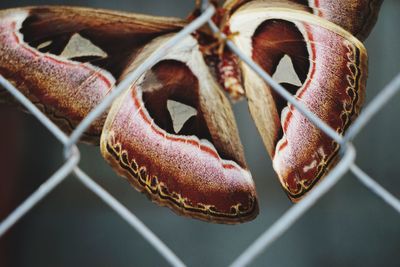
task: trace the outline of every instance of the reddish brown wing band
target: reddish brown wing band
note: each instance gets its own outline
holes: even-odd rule
[[[290,58],[301,85],[282,83],[301,102],[340,134],[344,132],[359,112],[364,97],[367,74],[367,56],[364,46],[351,34],[334,24],[304,12],[278,8],[273,8],[254,3],[245,6],[234,13],[230,21],[231,30],[241,33],[235,38],[236,44],[272,75],[276,70],[279,63],[285,55]],[[242,65],[246,94],[248,98],[250,110],[267,148],[273,160],[273,165],[286,192],[293,201],[297,201],[317,183],[336,164],[339,146],[334,142],[291,105],[289,105],[278,96],[246,66]]]

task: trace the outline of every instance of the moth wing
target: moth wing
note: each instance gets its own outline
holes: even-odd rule
[[[300,0],[228,0],[224,2],[224,7],[232,12],[236,11],[241,6],[247,3],[258,6],[261,4],[264,6],[279,8],[287,8],[306,11],[330,21],[342,27],[361,40],[366,39],[376,22],[379,11],[383,0],[355,0],[351,1],[345,0],[310,0],[306,1]]]
[[[303,104],[339,133],[343,134],[359,112],[364,99],[367,74],[367,56],[365,48],[357,39],[337,25],[306,12],[286,8],[274,8],[259,3],[244,6],[233,14],[230,20],[230,30],[239,33],[233,38],[237,46],[273,77],[280,77],[281,84]],[[339,149],[338,144],[334,142],[295,108],[284,100],[246,65],[242,62],[242,71],[245,89],[250,111],[267,149],[273,161],[273,166],[286,192],[293,201],[297,201],[315,185],[337,162]],[[282,76],[297,73],[297,79],[282,80]],[[284,72],[278,75],[277,71]]]
[[[143,46],[158,36],[178,31],[186,24],[180,19],[156,17],[86,8],[64,7],[43,7],[19,8],[0,11],[0,74],[13,83],[63,129],[69,132],[86,116],[88,112],[100,102],[118,82],[124,70],[137,56]],[[86,140],[98,142],[105,115],[96,121],[86,133]]]
[[[127,178],[136,189],[145,193],[156,203],[169,207],[178,214],[213,222],[224,223],[239,223],[253,219],[258,213],[257,198],[253,181],[244,161],[243,152],[232,110],[228,101],[211,74],[203,58],[196,39],[189,35],[185,40],[176,45],[169,53],[139,79],[113,104],[105,124],[101,138],[101,150],[103,155],[119,174]],[[144,47],[138,58],[132,64],[131,69],[135,68],[155,49],[172,37],[168,35],[157,38]]]

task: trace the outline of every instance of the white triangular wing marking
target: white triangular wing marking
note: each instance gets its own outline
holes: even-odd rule
[[[192,117],[197,115],[197,111],[195,108],[173,100],[168,100],[167,103],[167,108],[171,116],[175,133],[179,133],[186,121],[190,119]]]
[[[37,48],[38,50],[42,50],[41,49],[49,47],[52,43],[52,41],[48,41],[41,43]]]
[[[102,49],[95,45],[89,40],[76,33],[70,39],[68,43],[61,54],[61,56],[62,56],[68,59],[79,57],[90,56],[97,56],[103,58],[107,57],[107,53],[105,53]]]
[[[291,59],[288,55],[284,55],[284,56],[279,63],[275,72],[272,77],[276,82],[281,83],[287,83],[292,84],[297,86],[301,86],[302,84],[299,78],[294,69],[292,60]]]

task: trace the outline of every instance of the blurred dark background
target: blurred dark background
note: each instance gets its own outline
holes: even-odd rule
[[[70,177],[37,206],[4,236],[0,240],[0,266],[163,266],[167,264],[147,242],[74,177]],[[400,266],[400,215],[361,185],[352,175],[348,174],[280,239],[275,243],[254,262],[253,266]],[[214,225],[177,216],[167,209],[156,206],[143,195],[135,191],[122,179],[116,175],[100,156],[99,148],[81,145],[82,156],[81,167],[133,212],[164,241],[190,266],[224,266],[228,264],[291,206],[272,170],[271,163],[247,111],[246,103],[240,103],[234,106],[248,162],[257,186],[261,208],[259,217],[252,222],[237,226]],[[31,116],[0,105],[0,221],[4,218],[56,170],[63,162],[61,146],[44,127]],[[356,140],[357,162],[361,167],[395,195],[400,198],[400,172],[399,168],[400,134],[400,95],[397,95],[372,121]],[[366,43],[369,54],[370,75],[367,88],[368,102],[400,71],[400,0],[386,0],[383,5],[378,22]],[[160,15],[185,17],[194,5],[193,1],[163,0],[119,0],[29,1],[1,0],[0,8],[31,5],[52,4],[75,5],[98,7]]]

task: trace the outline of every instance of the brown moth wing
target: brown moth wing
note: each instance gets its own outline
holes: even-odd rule
[[[142,47],[156,37],[168,33],[180,30],[186,24],[178,19],[163,18],[86,8],[60,7],[36,7],[12,9],[0,11],[0,74],[12,82],[64,130],[70,132],[87,114],[94,107],[102,100],[118,81],[126,66],[135,58]],[[95,121],[84,137],[87,141],[98,142],[101,131],[106,115]]]
[[[366,39],[376,22],[379,11],[383,0],[355,0],[351,1],[345,0],[336,1],[326,0],[309,0],[309,6],[312,7],[314,14],[324,18],[341,26],[350,32],[355,36],[361,40]]]
[[[196,40],[190,35],[140,78],[113,104],[105,124],[101,138],[101,150],[103,155],[119,174],[127,178],[136,189],[146,193],[149,198],[160,205],[169,207],[178,214],[212,222],[233,224],[251,220],[258,214],[257,198],[254,184],[244,161],[242,148],[230,104],[211,75],[200,51]],[[188,106],[197,111],[195,115],[185,120],[177,130],[174,125],[176,119],[169,105],[172,102]],[[171,37],[165,36],[156,39],[143,49],[141,55],[132,64],[132,70],[155,49]]]
[[[246,3],[258,5],[261,4],[264,6],[288,8],[307,11],[330,21],[342,27],[361,40],[366,39],[375,24],[383,0],[313,0],[227,0],[224,5],[225,8],[233,12]]]
[[[276,71],[278,65],[285,55],[291,59],[294,70],[301,82],[300,86],[283,84],[297,99],[339,133],[342,134],[359,113],[364,98],[367,73],[367,55],[364,46],[348,32],[336,25],[309,13],[280,8],[272,8],[254,5],[242,7],[232,15],[230,22],[231,31],[240,33],[233,40],[247,55],[251,57],[271,75]],[[251,113],[273,160],[273,165],[286,192],[293,201],[297,201],[317,183],[335,165],[339,148],[336,144],[291,105],[289,105],[273,92],[269,86],[243,64],[242,66],[246,92]]]

